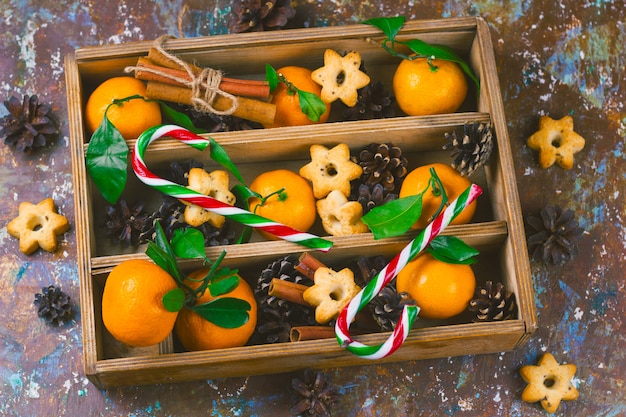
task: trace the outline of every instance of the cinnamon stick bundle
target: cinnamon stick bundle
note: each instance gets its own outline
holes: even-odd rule
[[[267,125],[273,124],[276,112],[276,106],[270,103],[238,96],[238,106],[231,115],[251,121]],[[193,92],[188,88],[175,86],[154,81],[147,81],[146,98],[150,99],[166,101],[189,105],[193,105]],[[232,99],[218,95],[211,105],[218,111],[228,111],[232,106]]]
[[[155,81],[161,83],[177,86],[185,86],[185,83],[190,83],[193,81],[191,76],[184,70],[160,66],[149,59],[140,57],[135,68],[135,78],[146,81]],[[234,95],[266,99],[270,96],[270,89],[269,85],[266,81],[252,80],[244,80],[222,77],[219,86],[220,90]]]

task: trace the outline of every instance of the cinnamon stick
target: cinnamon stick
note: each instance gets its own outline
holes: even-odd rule
[[[325,267],[325,265],[309,253],[305,252],[298,258],[298,264],[294,265],[294,269],[301,273],[305,276],[312,280],[314,280],[315,271],[321,267]]]
[[[327,326],[293,326],[290,331],[290,341],[293,342],[331,338],[335,338],[335,331],[333,327]]]
[[[140,57],[137,62],[135,70],[135,78],[147,81],[153,81],[178,86],[185,86],[185,84],[177,80],[182,80],[187,83],[192,82],[192,77],[185,71],[181,69],[175,69],[167,67],[163,67],[156,64],[149,59]],[[242,80],[223,77],[218,87],[223,91],[234,95],[268,99],[270,92],[270,88],[268,83],[264,81],[250,80]]]
[[[312,306],[305,301],[302,295],[308,286],[275,278],[270,283],[268,294],[287,301],[296,303],[305,306]]]
[[[273,124],[276,112],[276,106],[270,103],[243,97],[238,97],[238,105],[232,115],[243,119],[267,125]],[[189,88],[175,86],[153,81],[147,82],[146,98],[172,102],[189,105],[193,105],[192,98],[192,92]],[[217,95],[212,105],[217,111],[225,111],[231,108],[233,102],[229,98]]]
[[[155,48],[151,48],[148,53],[148,59],[158,66],[169,68],[177,70],[184,70],[184,68],[176,62],[170,58],[165,55]],[[245,80],[233,78],[224,77],[221,79],[227,81],[230,83],[240,83],[264,85],[269,85],[268,81],[262,80]],[[195,75],[202,73],[202,68],[192,64],[186,63]]]

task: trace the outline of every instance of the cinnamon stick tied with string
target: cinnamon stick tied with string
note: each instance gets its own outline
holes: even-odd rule
[[[231,115],[247,120],[267,125],[273,124],[276,112],[276,107],[274,104],[243,97],[238,97],[238,104]],[[178,103],[193,106],[193,91],[185,87],[180,87],[148,80],[146,91],[146,98],[151,99]],[[233,107],[231,99],[223,96],[216,96],[212,104],[215,109],[222,111],[227,111]]]
[[[148,91],[147,98],[158,100],[174,102],[193,106],[196,110],[219,115],[231,115],[266,125],[273,125],[276,109],[275,105],[259,100],[243,97],[238,94],[267,98],[269,94],[269,84],[262,81],[255,81],[237,80],[230,78],[224,79],[222,72],[211,68],[201,68],[186,62],[175,55],[168,53],[164,48],[164,43],[168,36],[164,35],[155,41],[154,46],[148,51],[148,58],[139,58],[137,66],[126,67],[125,72],[134,72],[136,77],[148,81]]]
[[[162,66],[159,65],[148,58],[140,57],[134,69],[135,78],[146,81],[154,81],[179,87],[183,87],[188,83],[194,82],[192,78],[186,71]],[[220,90],[234,95],[266,99],[270,96],[269,82],[258,80],[244,80],[225,77],[222,77],[219,86]]]

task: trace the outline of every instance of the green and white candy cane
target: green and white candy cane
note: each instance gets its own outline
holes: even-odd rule
[[[383,358],[393,353],[401,346],[408,336],[411,327],[419,312],[419,306],[405,306],[398,324],[388,339],[383,344],[372,346],[366,345],[352,339],[349,333],[349,327],[359,311],[363,308],[413,259],[424,250],[429,243],[462,211],[482,193],[482,189],[477,184],[472,184],[427,226],[370,281],[351,301],[342,311],[336,320],[335,331],[339,344],[354,354],[363,358],[375,360]]]
[[[229,205],[218,200],[162,178],[149,171],[144,161],[145,151],[152,142],[161,137],[171,137],[199,150],[204,150],[211,144],[208,140],[184,128],[174,125],[163,125],[151,128],[142,133],[136,142],[132,152],[132,167],[138,179],[147,185],[165,194],[199,206],[237,222],[269,233],[282,239],[325,252],[333,246],[332,242],[312,234],[301,232],[290,227],[255,214],[241,208]]]

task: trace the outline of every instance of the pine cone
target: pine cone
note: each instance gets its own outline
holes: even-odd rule
[[[365,120],[386,118],[395,116],[394,108],[395,98],[389,92],[385,90],[382,82],[378,81],[373,84],[369,84],[358,91],[358,97],[357,104],[352,107],[345,106],[346,108],[343,112],[343,119],[347,121]]]
[[[363,173],[359,181],[354,182],[351,199],[360,202],[363,208],[363,214],[367,213],[374,207],[379,206],[391,200],[398,198],[398,193],[402,181],[407,173],[407,167],[408,161],[402,154],[402,150],[398,147],[390,143],[372,143],[360,152],[358,158],[353,158],[354,162],[359,164],[363,169]]]
[[[353,271],[355,283],[361,287],[366,286],[369,281],[387,264],[387,260],[381,255],[369,257],[361,256],[348,266]]]
[[[339,392],[337,388],[331,384],[331,380],[329,376],[321,371],[314,371],[310,369],[305,369],[303,378],[296,378],[292,379],[292,387],[299,396],[299,400],[291,407],[290,412],[297,415],[330,416],[330,411],[334,405],[338,402],[339,396]]]
[[[70,302],[70,297],[59,288],[52,285],[42,288],[42,292],[35,294],[34,304],[38,309],[38,316],[46,321],[46,323],[58,326],[62,324],[66,320],[70,320],[72,316],[72,310]]]
[[[545,263],[562,264],[571,259],[577,253],[578,249],[577,244],[584,230],[580,227],[574,217],[574,213],[571,209],[563,210],[558,206],[552,206],[548,205],[541,209],[539,217],[533,216],[528,217],[527,222],[534,232],[529,234],[527,242],[533,258],[541,258]]]
[[[172,237],[175,230],[180,229],[193,228],[185,222],[183,214],[186,206],[179,200],[171,196],[163,195],[163,204],[154,212],[148,216],[138,238],[139,243],[144,243],[154,240],[155,236],[157,222],[160,223],[165,235],[169,241]],[[202,233],[204,237],[205,246],[208,247],[233,244],[236,238],[236,232],[231,230],[227,220],[221,228],[217,228],[207,222],[194,228]]]
[[[270,284],[273,278],[277,278],[291,282],[308,285],[309,280],[301,275],[294,267],[298,262],[298,255],[292,254],[279,259],[273,262],[262,270],[254,291],[259,311],[266,309],[274,310],[277,314],[268,315],[266,311],[264,315],[275,323],[267,326],[281,328],[285,322],[290,326],[303,325],[318,325],[314,316],[314,309],[309,307],[296,304],[268,295]],[[261,343],[271,343],[288,341],[288,332],[286,340],[283,336],[276,339],[272,334],[264,338],[258,335],[265,324],[260,316],[259,323],[253,337],[256,340],[265,340]]]
[[[269,306],[258,307],[258,312],[257,316],[258,324],[249,342],[252,345],[290,342],[290,333],[292,326],[286,321],[286,317],[279,311]]]
[[[295,16],[295,10],[292,5],[290,0],[267,0],[263,1],[257,0],[238,0],[233,4],[232,9],[233,17],[230,26],[230,33],[236,33],[279,29],[287,24],[287,22]]]
[[[358,193],[356,199],[361,205],[363,209],[363,215],[368,213],[373,208],[384,204],[387,202],[398,198],[398,194],[392,193],[385,193],[383,187],[380,183],[375,185],[371,188],[363,184],[359,184]]]
[[[261,124],[230,115],[219,115],[212,113],[207,113],[203,111],[196,110],[193,106],[172,103],[169,105],[176,110],[185,114],[188,115],[193,125],[197,128],[202,129],[209,133],[236,131],[256,129],[259,129],[263,127]]]
[[[445,137],[450,142],[443,146],[444,151],[452,149],[451,157],[454,158],[452,166],[464,176],[468,176],[488,162],[493,149],[493,137],[494,133],[490,123],[465,123],[463,137],[460,139],[455,130],[452,134],[445,133]]]
[[[392,331],[396,326],[401,317],[404,306],[411,305],[416,305],[415,301],[410,298],[406,292],[398,293],[395,284],[395,280],[392,280],[389,284],[382,289],[380,293],[375,296],[368,305],[374,319],[379,325],[382,331]]]
[[[46,104],[39,104],[37,95],[30,96],[24,95],[22,103],[16,96],[11,96],[4,104],[9,113],[0,120],[0,138],[4,140],[5,144],[11,146],[15,146],[17,150],[28,153],[36,149],[44,147],[57,136],[58,130],[51,116],[51,108]]]
[[[193,227],[185,222],[184,218],[185,204],[176,198],[164,195],[162,204],[157,210],[148,217],[139,237],[140,244],[154,239],[156,223],[160,223],[168,240],[171,239],[175,230],[180,228],[184,229]],[[230,230],[230,223],[228,219],[220,229],[207,222],[199,226],[193,228],[200,231],[204,236],[205,246],[209,247],[213,246],[228,245],[234,243],[236,236],[235,231]],[[191,168],[204,168],[204,163],[192,159],[187,163],[183,165],[175,162],[170,163],[172,181],[183,186],[188,186],[188,173]]]
[[[479,287],[476,289],[475,298],[469,301],[469,311],[475,313],[474,322],[503,321],[502,320],[514,319],[516,315],[516,303],[515,294],[507,291],[503,285],[499,282],[494,285],[491,281],[487,281],[484,287]]]
[[[398,147],[390,143],[373,143],[360,152],[357,163],[363,168],[363,174],[360,182],[372,188],[376,184],[381,184],[386,192],[392,192],[398,189],[402,179],[406,176],[407,172],[406,166],[408,163],[407,159],[402,154],[402,150]]]
[[[140,242],[139,237],[146,224],[149,215],[143,209],[145,204],[141,201],[136,202],[130,210],[128,204],[125,200],[120,199],[113,205],[107,205],[105,208],[105,226],[107,235],[111,238],[121,243],[126,246],[137,246]]]

